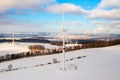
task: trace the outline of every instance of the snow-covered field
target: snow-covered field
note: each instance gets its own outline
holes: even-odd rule
[[[16,53],[25,52],[29,51],[28,46],[31,45],[44,45],[46,49],[47,48],[57,48],[57,46],[48,44],[46,43],[25,43],[15,42],[15,44],[9,43],[0,43],[0,55],[11,54],[15,53],[14,54]]]
[[[16,60],[0,63],[0,70],[3,69],[7,68],[8,65],[11,64],[13,65],[13,68],[19,68],[19,70],[10,71],[6,72],[1,72],[0,75],[0,80],[120,80],[120,59],[120,45],[116,45],[118,46],[115,46],[103,48],[86,49],[74,51],[68,52],[66,52],[65,57],[66,55],[66,60],[73,58],[73,60],[67,61],[65,63],[66,70],[65,71],[61,71],[60,69],[61,67],[61,63],[53,64],[47,64],[48,62],[52,62],[53,58],[57,58],[58,61],[61,60],[61,55],[63,54],[58,54],[45,56],[41,56],[26,58]],[[77,66],[77,70],[73,70],[69,67],[72,65],[76,65]],[[86,57],[78,59],[76,58],[79,56],[86,56]],[[35,66],[41,64],[46,64],[42,66]],[[25,69],[22,68],[24,67]]]

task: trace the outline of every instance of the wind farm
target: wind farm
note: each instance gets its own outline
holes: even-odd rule
[[[120,49],[119,51],[120,45],[120,0],[95,0],[91,1],[87,0],[36,0],[23,0],[25,1],[17,0],[11,0],[7,1],[5,0],[1,0],[0,3],[0,80],[58,80],[120,80],[120,63],[119,65],[120,59]]]

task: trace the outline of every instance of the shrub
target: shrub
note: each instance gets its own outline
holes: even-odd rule
[[[56,58],[54,58],[53,61],[53,63],[57,63],[58,62]]]
[[[42,45],[32,45],[28,46],[29,50],[32,52],[38,51],[45,50],[45,47]]]
[[[8,64],[8,69],[10,72],[13,68],[13,65],[11,64],[9,66]]]

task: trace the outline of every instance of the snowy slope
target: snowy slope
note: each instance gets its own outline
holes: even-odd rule
[[[45,56],[41,56],[28,58],[20,59],[12,61],[0,63],[0,70],[5,68],[10,64],[12,64],[14,68],[19,68],[26,67],[26,69],[22,69],[13,71],[5,72],[0,73],[0,80],[120,80],[120,63],[119,65],[120,59],[120,45],[116,45],[118,46],[115,46],[103,48],[86,49],[82,50],[67,52],[66,55],[66,60],[73,58],[74,59],[70,61],[66,61],[66,72],[65,70],[64,72],[60,70],[61,66],[61,63],[45,65],[49,62],[52,62],[53,57],[54,58],[58,58],[56,59],[61,60],[61,54],[51,55]],[[69,68],[69,66],[72,64],[77,65],[78,67],[78,69],[74,71]],[[75,57],[79,57],[77,56],[86,56],[86,57],[78,59]],[[46,64],[43,66],[34,66],[39,64]]]

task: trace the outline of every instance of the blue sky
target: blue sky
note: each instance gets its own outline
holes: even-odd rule
[[[85,9],[89,10],[94,8],[99,4],[101,0],[57,0],[59,4],[60,3],[69,3],[74,4],[80,6]]]
[[[64,10],[65,15],[64,20],[65,28],[67,28],[69,33],[105,33],[107,30],[107,26],[109,26],[109,31],[110,29],[111,33],[120,33],[120,0],[109,0],[109,3],[108,0],[23,0],[25,1],[19,0],[0,0],[0,32],[60,32],[60,31],[62,27],[61,23],[62,17],[62,11]]]

